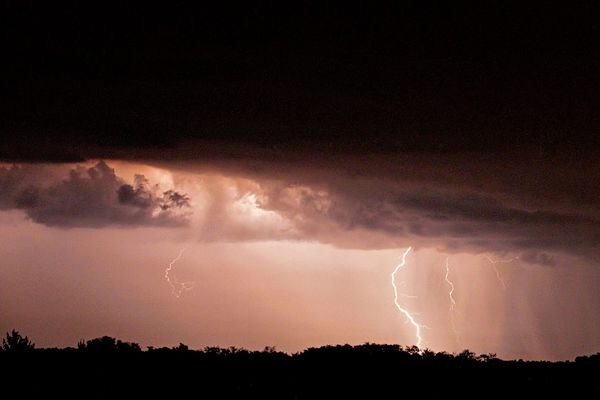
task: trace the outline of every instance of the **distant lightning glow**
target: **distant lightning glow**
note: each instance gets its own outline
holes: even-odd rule
[[[407,310],[401,307],[398,302],[398,298],[399,294],[395,281],[395,276],[398,271],[401,267],[405,266],[406,262],[406,257],[412,248],[413,247],[408,247],[406,251],[403,253],[401,263],[397,265],[391,275],[391,282],[394,292],[394,303],[396,307],[405,317],[407,321],[415,328],[416,338],[416,345],[420,350],[422,343],[421,330],[422,326],[418,323],[416,321],[411,313]]]
[[[190,290],[193,286],[194,282],[178,282],[175,278],[171,278],[171,274],[174,264],[182,258],[184,252],[185,252],[186,248],[184,246],[180,251],[176,258],[171,261],[165,270],[164,276],[167,281],[172,289],[172,294],[177,298],[179,298],[184,290]]]
[[[485,258],[489,261],[493,268],[496,274],[496,276],[498,280],[503,288],[503,290],[506,290],[506,284],[497,267],[496,264],[501,263],[510,263],[516,260],[518,260],[518,257],[514,257],[509,259],[494,260],[488,256],[486,254]]]
[[[453,295],[455,288],[454,284],[449,278],[450,269],[449,262],[449,257],[447,257],[445,264],[445,280],[448,285],[450,290],[449,290],[448,294],[450,302],[450,306],[449,310],[450,314],[450,321],[451,325],[457,344],[459,344],[459,337],[458,332],[456,328],[455,317],[454,313],[455,313],[456,302]]]

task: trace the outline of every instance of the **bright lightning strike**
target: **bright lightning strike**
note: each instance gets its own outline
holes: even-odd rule
[[[456,328],[455,317],[454,313],[455,313],[456,302],[453,295],[455,288],[454,284],[449,278],[450,269],[449,262],[449,257],[447,257],[445,264],[445,276],[444,278],[450,290],[449,290],[448,294],[450,302],[450,306],[449,310],[450,314],[450,321],[451,325],[457,344],[459,344],[459,337],[458,332]]]
[[[171,274],[174,264],[182,258],[184,252],[185,252],[186,248],[184,246],[180,251],[176,258],[171,261],[165,270],[164,276],[167,281],[171,287],[173,295],[178,299],[184,290],[190,290],[193,286],[194,282],[179,282],[176,278],[171,278]]]
[[[415,329],[416,337],[416,346],[421,350],[422,341],[421,330],[422,326],[416,322],[412,314],[407,310],[403,308],[399,305],[398,300],[399,293],[395,281],[395,276],[398,271],[401,267],[405,266],[406,262],[406,257],[412,248],[413,247],[408,247],[406,251],[403,253],[401,263],[397,265],[391,275],[391,282],[394,292],[394,303],[397,309],[404,315],[408,322],[412,324]],[[401,294],[400,295],[406,296],[407,295]]]
[[[453,282],[449,280],[450,267],[449,266],[449,257],[446,258],[445,269],[445,280],[448,285],[450,289],[448,293],[450,301],[450,311],[454,311],[456,304],[456,302],[453,296],[453,293],[455,289]]]
[[[506,284],[496,265],[496,264],[501,263],[510,263],[516,260],[518,260],[518,257],[514,257],[509,259],[494,260],[490,257],[486,255],[485,258],[489,261],[493,268],[496,274],[497,279],[500,283],[504,291],[505,289],[506,291]]]

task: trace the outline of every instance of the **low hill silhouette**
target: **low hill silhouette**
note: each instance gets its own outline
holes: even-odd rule
[[[261,352],[232,347],[227,348],[207,347],[201,350],[191,350],[184,344],[171,348],[149,348],[144,352],[137,343],[124,342],[107,336],[77,343],[77,348],[38,348],[27,338],[12,330],[3,341],[0,353],[0,378],[3,394],[14,393],[17,398],[138,399],[154,398],[183,399],[197,398],[280,399],[395,398],[417,397],[422,398],[476,398],[512,396],[554,396],[562,394],[571,398],[584,395],[588,398],[597,398],[600,393],[600,353],[561,362],[500,360],[493,354],[476,355],[468,350],[454,354],[386,344],[339,345],[310,348],[296,354],[287,354],[268,347]]]

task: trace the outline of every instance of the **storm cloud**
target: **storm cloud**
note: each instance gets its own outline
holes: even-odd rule
[[[554,261],[552,256],[543,252],[562,252],[591,259],[600,255],[600,220],[594,214],[584,215],[568,210],[562,212],[531,208],[520,208],[485,193],[466,193],[465,189],[433,189],[424,182],[420,185],[404,185],[400,182],[388,182],[383,189],[381,180],[373,179],[354,184],[347,182],[341,187],[334,183],[322,183],[319,190],[313,190],[309,187],[292,185],[272,190],[266,194],[262,206],[287,216],[306,237],[316,237],[323,241],[347,247],[360,248],[375,248],[398,247],[411,242],[433,246],[449,252],[493,252],[501,254],[524,254],[522,259],[527,262],[545,265],[553,265]],[[373,241],[366,239],[370,231]]]
[[[494,157],[473,155],[469,157],[448,154],[426,159],[417,154],[400,154],[374,160],[368,155],[342,154],[330,159],[314,153],[311,163],[296,161],[293,152],[285,153],[281,150],[268,153],[230,147],[231,154],[199,161],[185,158],[176,164],[162,162],[156,164],[168,169],[173,164],[178,172],[203,176],[215,174],[231,177],[228,185],[235,186],[238,179],[254,182],[253,186],[239,184],[239,193],[251,192],[256,196],[257,207],[283,217],[290,229],[269,232],[271,239],[314,240],[347,248],[371,249],[396,248],[412,244],[436,248],[451,253],[467,252],[519,256],[523,261],[543,265],[556,264],[556,254],[567,254],[593,261],[600,255],[600,209],[596,200],[600,195],[599,188],[595,184],[598,173],[593,167],[598,161],[583,156],[579,160],[521,152],[500,153]],[[220,237],[235,240],[259,240],[265,236],[237,235],[234,228]],[[218,220],[232,222],[224,214]],[[221,199],[217,203],[226,204],[228,200]],[[579,173],[583,170],[588,171],[585,177]]]
[[[369,248],[396,247],[412,240],[453,251],[526,252],[530,254],[566,252],[594,259],[600,252],[600,200],[599,127],[600,87],[596,13],[585,4],[541,12],[537,6],[522,6],[514,14],[495,6],[482,18],[475,8],[455,5],[439,12],[409,3],[376,8],[371,18],[363,7],[330,13],[283,12],[274,19],[257,17],[273,9],[253,4],[236,15],[183,6],[177,11],[135,6],[104,7],[78,17],[79,5],[62,10],[54,6],[7,9],[4,74],[8,78],[0,102],[0,160],[7,162],[67,163],[103,159],[147,164],[187,173],[229,177],[229,181],[205,179],[205,203],[193,205],[190,197],[172,189],[158,190],[141,176],[127,183],[103,164],[56,178],[52,169],[34,165],[0,170],[0,209],[21,208],[31,220],[51,226],[176,225],[184,224],[193,208],[202,217],[197,230],[201,240],[261,240],[269,238],[316,240],[344,247]],[[253,218],[240,218],[243,207],[253,210]],[[532,255],[530,260],[549,265],[550,259]],[[238,179],[254,182],[249,189]],[[229,186],[240,189],[232,196]]]
[[[432,173],[432,163],[421,164],[412,157],[397,156],[392,163],[370,163],[368,157],[358,158],[354,155],[329,161],[315,157],[312,165],[295,162],[291,155],[285,162],[245,148],[245,157],[233,157],[214,151],[212,160],[207,154],[205,161],[187,160],[177,163],[156,164],[196,184],[190,195],[189,187],[160,189],[142,174],[136,174],[132,182],[125,182],[104,161],[90,167],[75,167],[61,180],[55,166],[45,168],[33,165],[17,166],[0,169],[1,203],[3,209],[20,208],[33,221],[51,226],[76,226],[99,227],[110,225],[132,226],[143,225],[174,226],[187,225],[189,234],[202,241],[306,240],[332,244],[344,248],[369,249],[397,248],[410,244],[437,248],[449,253],[459,252],[509,254],[529,263],[551,266],[556,263],[556,254],[561,253],[593,260],[600,254],[600,211],[593,201],[598,192],[592,181],[576,178],[576,168],[552,168],[547,160],[540,161],[541,169],[527,171],[521,166],[511,166],[502,159],[487,162],[485,170],[480,169],[480,161],[437,158],[439,168]],[[510,167],[524,172],[516,180]],[[541,171],[549,185],[539,185]]]
[[[59,179],[51,172],[54,168],[46,169],[40,167],[34,168],[30,166],[13,166],[0,169],[0,186],[2,190],[0,197],[0,204],[3,209],[17,208],[23,211],[32,221],[49,226],[68,227],[99,227],[111,225],[131,226],[140,225],[178,226],[186,223],[190,207],[188,196],[172,190],[161,192],[157,185],[153,185],[142,175],[136,175],[133,184],[129,184],[115,174],[114,169],[110,168],[107,163],[101,161],[90,167],[79,166],[69,170],[67,178]],[[36,173],[44,172],[50,181],[43,182]]]

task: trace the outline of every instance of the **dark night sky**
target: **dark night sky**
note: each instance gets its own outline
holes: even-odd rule
[[[153,158],[152,150],[194,142],[224,142],[270,148],[275,145],[279,151],[332,153],[347,152],[487,153],[519,148],[548,153],[563,152],[574,157],[598,144],[600,93],[597,9],[584,3],[559,6],[497,2],[487,6],[424,6],[419,2],[353,7],[314,7],[303,1],[279,7],[262,3],[214,8],[177,2],[155,6],[141,3],[75,2],[62,6],[26,2],[4,3],[1,15],[3,49],[0,157],[6,160],[57,160],[129,154]]]

